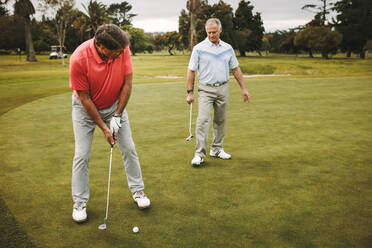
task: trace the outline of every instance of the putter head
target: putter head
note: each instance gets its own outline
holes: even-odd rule
[[[193,137],[193,135],[191,135],[187,137],[186,140],[186,141],[190,141]]]
[[[106,224],[103,224],[99,225],[98,229],[101,230],[106,230]]]

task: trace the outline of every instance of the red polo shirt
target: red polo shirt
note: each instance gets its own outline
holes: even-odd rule
[[[133,72],[131,56],[129,46],[124,49],[124,53],[115,59],[110,59],[106,62],[102,60],[98,54],[94,45],[94,38],[81,44],[73,53],[70,58],[70,88],[74,90],[74,94],[77,96],[76,90],[89,90],[93,102],[96,106],[98,110],[112,106],[119,98],[121,87],[123,86],[124,76]]]

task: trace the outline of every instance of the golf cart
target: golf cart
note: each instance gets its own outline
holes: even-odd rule
[[[66,58],[67,58],[67,54],[63,53],[64,52],[59,52],[61,46],[57,45],[53,45],[52,47],[51,45],[51,52],[49,56],[49,59]]]

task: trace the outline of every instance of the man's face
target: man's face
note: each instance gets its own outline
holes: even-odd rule
[[[221,31],[222,31],[222,28],[219,29],[217,24],[213,23],[211,23],[206,26],[206,32],[208,36],[208,38],[212,43],[217,44],[218,44]]]
[[[124,51],[123,47],[116,50],[111,50],[106,48],[102,45],[98,45],[100,46],[97,46],[97,49],[100,54],[103,58],[105,60],[110,59],[108,58],[114,59],[119,57]]]

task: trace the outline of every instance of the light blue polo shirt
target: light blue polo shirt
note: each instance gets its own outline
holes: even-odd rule
[[[233,48],[227,43],[220,40],[218,45],[213,44],[207,37],[205,40],[197,44],[193,49],[190,59],[189,64],[187,68],[193,71],[198,71],[198,78],[199,82],[207,84],[221,83],[229,80],[229,70],[238,67],[239,64],[235,55]]]

